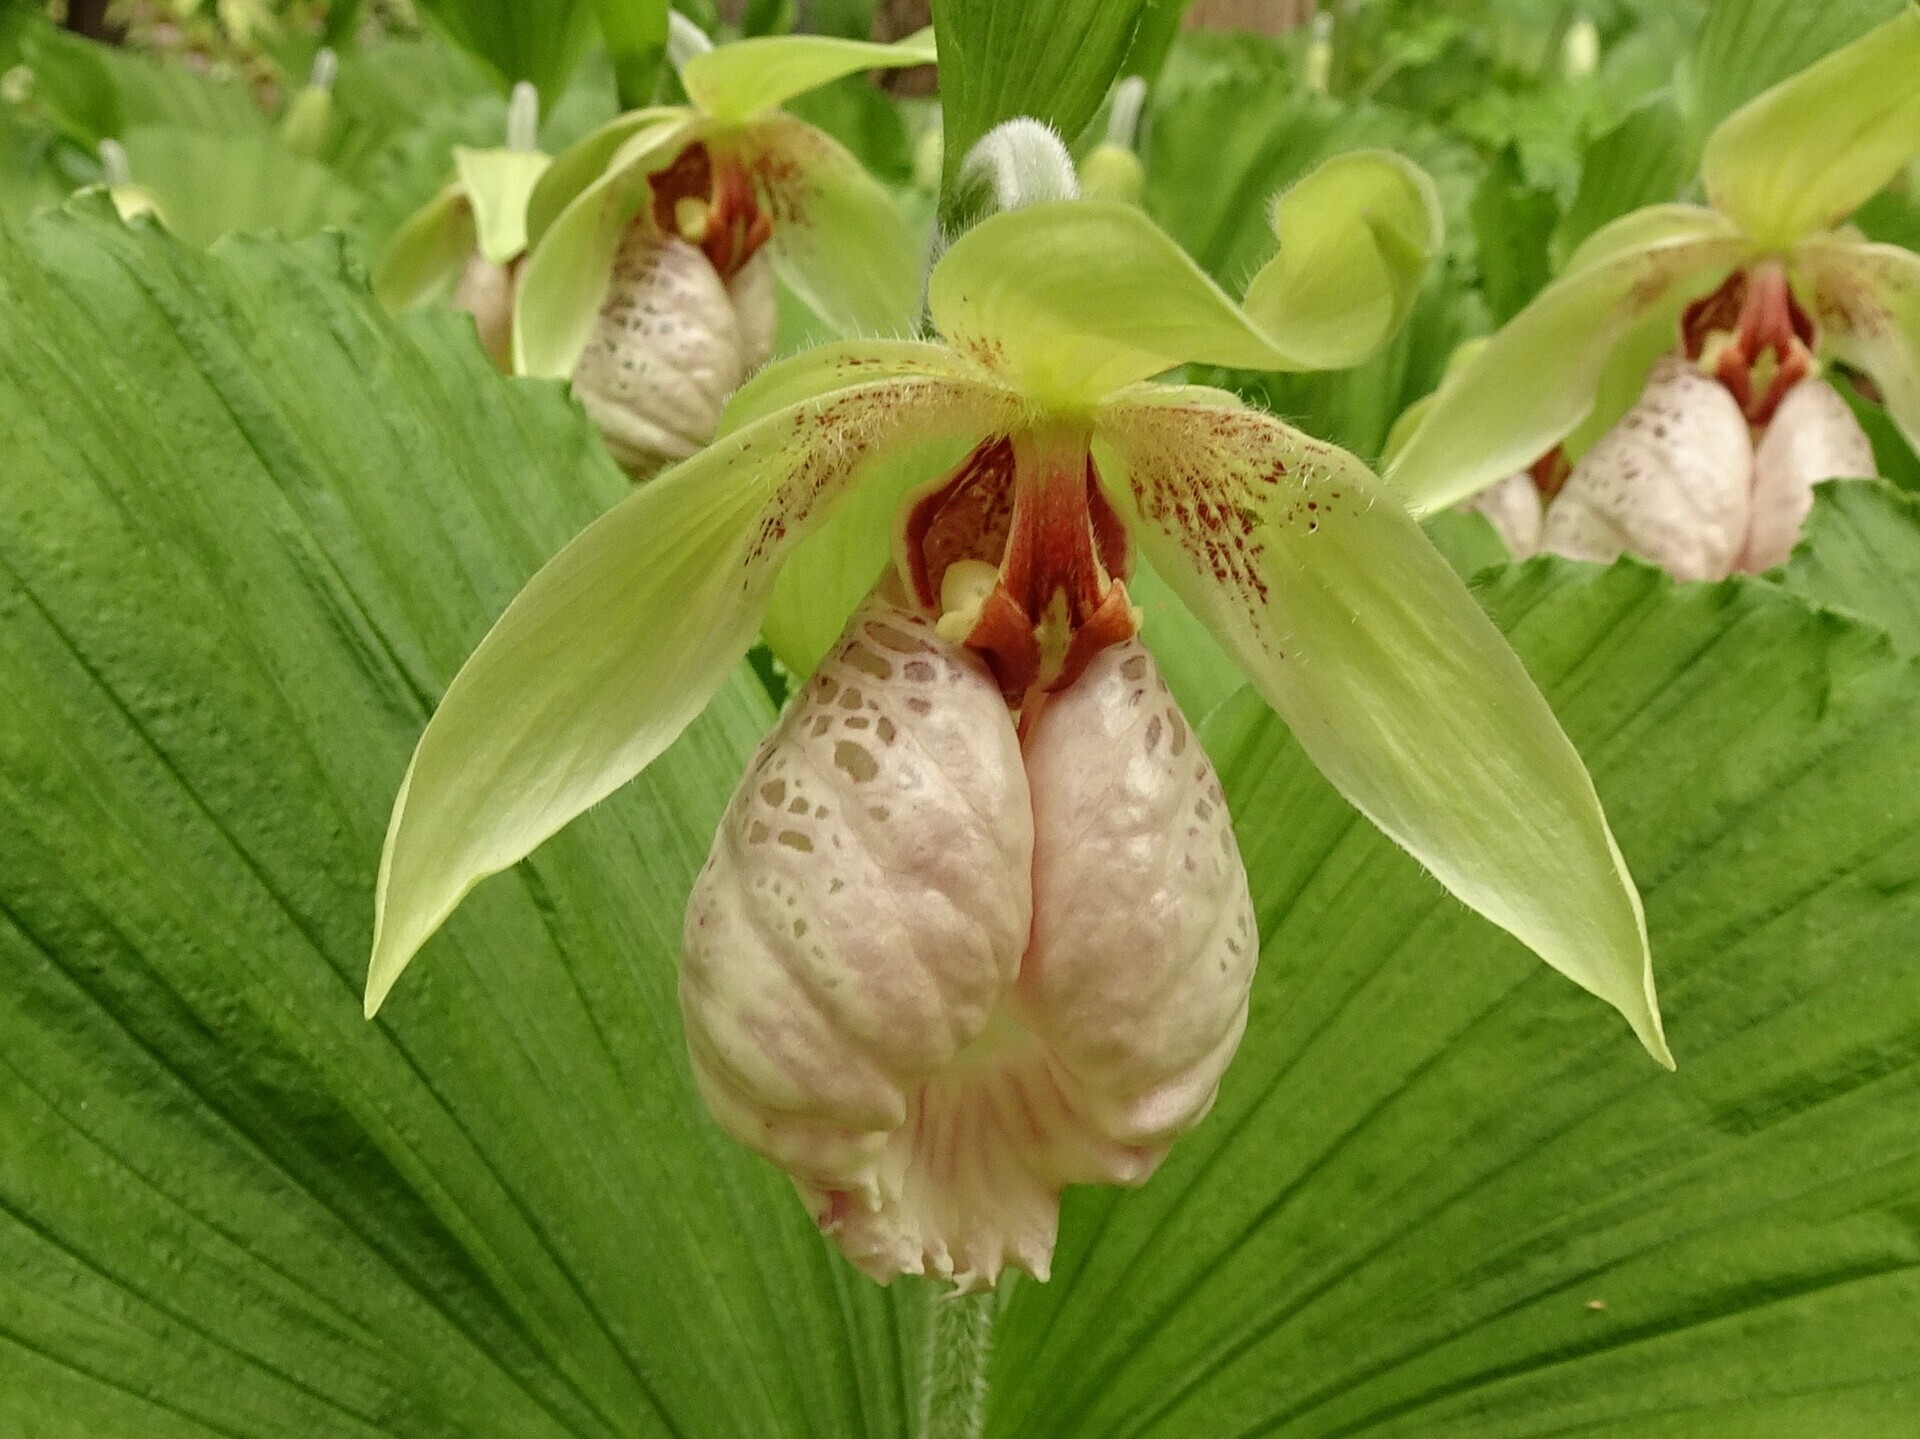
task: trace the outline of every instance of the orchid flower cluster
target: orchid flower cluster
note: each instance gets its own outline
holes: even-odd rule
[[[1488,515],[1517,556],[1540,550],[1604,561],[1631,552],[1656,561],[1682,580],[1768,570],[1789,557],[1821,481],[1874,475],[1873,448],[1850,407],[1826,376],[1834,362],[1855,372],[1843,382],[1879,403],[1910,442],[1920,446],[1920,256],[1866,239],[1843,222],[1920,153],[1920,8],[1909,6],[1896,17],[1738,109],[1709,137],[1701,169],[1710,205],[1661,204],[1606,225],[1575,252],[1562,275],[1492,339],[1464,347],[1438,391],[1405,416],[1387,460],[1388,483],[1419,513],[1462,502]]]
[[[1275,201],[1276,255],[1234,300],[1131,204],[1067,195],[990,215],[946,248],[925,285],[930,339],[848,339],[772,364],[732,393],[711,442],[633,491],[536,574],[459,672],[422,737],[397,799],[380,870],[368,1013],[466,894],[642,771],[691,722],[762,633],[804,678],[742,778],[689,899],[679,991],[694,1079],[720,1125],[785,1170],[821,1229],[868,1275],[928,1274],[977,1290],[1011,1266],[1046,1276],[1065,1185],[1141,1183],[1208,1110],[1244,1028],[1259,931],[1219,778],[1144,647],[1128,582],[1144,560],[1207,626],[1341,792],[1461,899],[1621,1012],[1655,1058],[1667,1063],[1640,903],[1584,767],[1519,661],[1409,515],[1362,463],[1221,391],[1154,379],[1186,362],[1281,370],[1348,367],[1378,349],[1403,323],[1440,236],[1432,182],[1396,155],[1366,151],[1334,158]],[[738,252],[756,245],[757,221],[729,211],[733,168],[764,177],[783,118],[749,123],[681,113],[626,120],[540,180],[552,208],[521,283],[514,343],[523,368],[559,374],[589,351],[605,272],[638,222],[652,244],[690,210]],[[698,195],[676,187],[698,145]]]

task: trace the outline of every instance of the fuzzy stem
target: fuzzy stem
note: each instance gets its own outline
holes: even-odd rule
[[[918,1439],[982,1439],[986,1414],[987,1370],[999,1297],[990,1291],[976,1295],[954,1296],[935,1302],[928,1331]]]

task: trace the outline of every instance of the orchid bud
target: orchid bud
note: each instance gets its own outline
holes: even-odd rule
[[[1541,548],[1576,559],[1611,561],[1627,551],[1654,561],[1680,580],[1724,579],[1741,551],[1748,525],[1753,457],[1748,425],[1741,408],[1722,385],[1675,356],[1656,363],[1638,402],[1583,455],[1546,513]]]
[[[1759,574],[1789,558],[1813,502],[1813,486],[1825,480],[1871,476],[1878,471],[1870,440],[1841,396],[1822,379],[1810,376],[1790,390],[1777,408],[1754,453],[1751,524],[1737,569]]]
[[[662,234],[644,218],[630,224],[615,255],[607,292],[591,335],[573,371],[573,389],[616,460],[637,479],[692,454],[712,438],[726,397],[771,354],[777,317],[774,283],[768,256],[756,253],[725,280],[700,247],[676,236]],[[698,215],[683,215],[686,226],[698,227]]]
[[[1104,648],[1069,687],[1038,702],[1024,741],[991,670],[918,612],[879,599],[866,605],[764,744],[730,805],[689,904],[680,994],[695,1077],[721,1126],[787,1170],[824,1231],[869,1275],[930,1274],[982,1289],[1009,1263],[1046,1276],[1065,1184],[1144,1182],[1173,1140],[1204,1116],[1242,1032],[1258,935],[1218,779],[1137,641]]]
[[[1540,550],[1543,522],[1543,510],[1540,491],[1531,474],[1520,470],[1457,507],[1463,512],[1478,513],[1489,521],[1514,559],[1528,559]]]

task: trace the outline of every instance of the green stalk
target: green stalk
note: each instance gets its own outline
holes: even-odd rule
[[[991,1292],[936,1300],[928,1329],[918,1439],[982,1439],[986,1414],[987,1372],[999,1296]]]

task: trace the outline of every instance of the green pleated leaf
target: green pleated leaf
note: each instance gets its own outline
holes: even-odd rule
[[[505,89],[522,80],[534,83],[546,105],[554,101],[598,34],[594,0],[420,0],[419,8],[448,39],[486,66]]]
[[[342,271],[337,249],[238,241],[201,256],[154,230],[125,230],[94,206],[0,241],[0,432],[8,436],[0,513],[0,1213],[0,1434],[103,1439],[555,1439],[899,1436],[910,1421],[923,1289],[872,1287],[823,1245],[785,1181],[707,1122],[685,1066],[674,994],[683,897],[769,710],[744,671],[650,774],[474,902],[440,940],[437,960],[370,1025],[360,1017],[376,863],[392,795],[433,702],[489,623],[542,560],[629,488],[557,387],[499,379],[455,316],[394,323]]]
[[[1693,179],[1696,160],[1686,141],[1680,116],[1669,99],[1662,97],[1638,107],[1586,147],[1578,188],[1551,241],[1555,261],[1562,264],[1587,238],[1607,224],[1641,207],[1678,201]]]
[[[1600,1009],[1461,909],[1345,806],[1250,694],[1223,708],[1203,730],[1236,817],[1265,945],[1246,1038],[1214,1112],[1141,1193],[1073,1192],[1050,1286],[1020,1285],[997,1336],[990,1435],[1166,1439],[1213,1435],[1308,1439],[1757,1439],[1901,1436],[1914,1410],[1911,1314],[1920,1303],[1920,1232],[1910,1199],[1920,1182],[1920,1003],[1911,960],[1920,942],[1919,675],[1875,634],[1756,581],[1677,588],[1649,568],[1540,562],[1495,571],[1480,589],[1587,758],[1644,894],[1678,1074],[1663,1074],[1618,1040]]]
[[[181,127],[139,127],[126,132],[124,142],[133,181],[151,194],[167,227],[191,244],[206,246],[224,234],[273,231],[287,238],[299,238],[350,219],[360,203],[359,196],[326,167],[291,151],[270,133],[230,136]]]
[[[1882,481],[1833,481],[1816,488],[1814,508],[1798,548],[1776,577],[1788,588],[1820,604],[1852,613],[1884,629],[1901,655],[1920,656],[1920,498]]]
[[[1071,142],[1093,117],[1111,84],[1119,74],[1147,0],[933,0],[932,13],[939,46],[939,75],[944,131],[944,187],[950,192],[968,150],[993,127],[1015,117],[1030,116],[1052,126]]]

